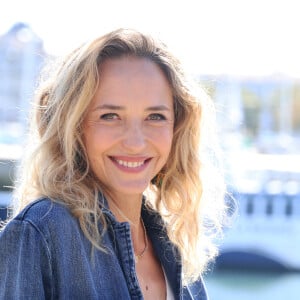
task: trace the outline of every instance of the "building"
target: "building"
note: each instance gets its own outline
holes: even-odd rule
[[[46,56],[43,47],[43,41],[34,32],[29,26],[23,23],[17,23],[6,33],[0,37],[0,124],[0,143],[11,143],[15,140],[21,139],[27,124],[28,111],[30,102],[38,74]]]
[[[224,76],[204,77],[199,79],[206,85],[216,103],[218,115],[218,122],[223,139],[222,143],[229,152],[233,151],[250,150],[261,153],[291,154],[289,153],[299,154],[300,144],[300,83],[299,79],[281,75],[274,75],[266,77],[236,77],[228,75]]]
[[[17,23],[6,33],[0,36],[0,131],[0,191],[11,185],[11,181],[14,175],[15,163],[21,155],[22,151],[22,142],[24,138],[27,126],[29,107],[37,77],[45,59],[46,55],[43,49],[43,42],[34,32],[29,26],[23,23]],[[8,195],[1,192],[0,199],[0,207],[3,196],[6,200]]]

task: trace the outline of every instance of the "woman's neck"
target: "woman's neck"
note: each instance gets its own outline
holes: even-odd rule
[[[141,215],[141,210],[143,195],[115,195],[111,193],[105,195],[109,206],[109,208],[119,222],[128,222],[134,227],[139,227],[140,223]]]

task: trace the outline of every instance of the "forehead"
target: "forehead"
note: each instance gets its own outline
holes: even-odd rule
[[[120,77],[125,76],[129,79],[129,78],[137,76],[142,76],[148,79],[148,80],[153,79],[164,82],[169,83],[164,73],[159,65],[150,59],[145,57],[127,56],[122,56],[117,58],[110,58],[105,60],[101,63],[99,67],[100,83],[107,77],[112,77],[116,78]]]
[[[123,100],[133,98],[141,100],[157,99],[157,101],[162,101],[165,99],[173,99],[171,87],[164,73],[158,65],[151,60],[147,58],[131,57],[125,56],[120,58],[106,59],[99,67],[99,83],[94,100],[106,98],[104,99],[112,101],[116,98],[122,98]]]

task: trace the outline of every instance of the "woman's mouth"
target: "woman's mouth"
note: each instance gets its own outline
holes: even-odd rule
[[[109,157],[116,166],[120,169],[124,171],[143,171],[146,166],[151,159],[152,158],[148,158],[142,157],[138,158],[128,157],[130,158],[120,157],[115,157],[111,156]]]
[[[142,166],[144,163],[144,161],[135,161],[135,162],[116,159],[115,160],[119,165],[124,166],[130,168],[136,168]]]

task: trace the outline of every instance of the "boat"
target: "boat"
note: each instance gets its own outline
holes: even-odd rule
[[[216,268],[233,268],[278,271],[300,271],[300,159],[298,155],[248,155],[235,156],[235,161],[244,162],[241,164],[234,164],[244,171],[235,173],[235,190],[231,193],[238,206],[236,215],[233,219],[231,227],[227,228],[223,239],[220,243],[220,254],[216,261]]]

